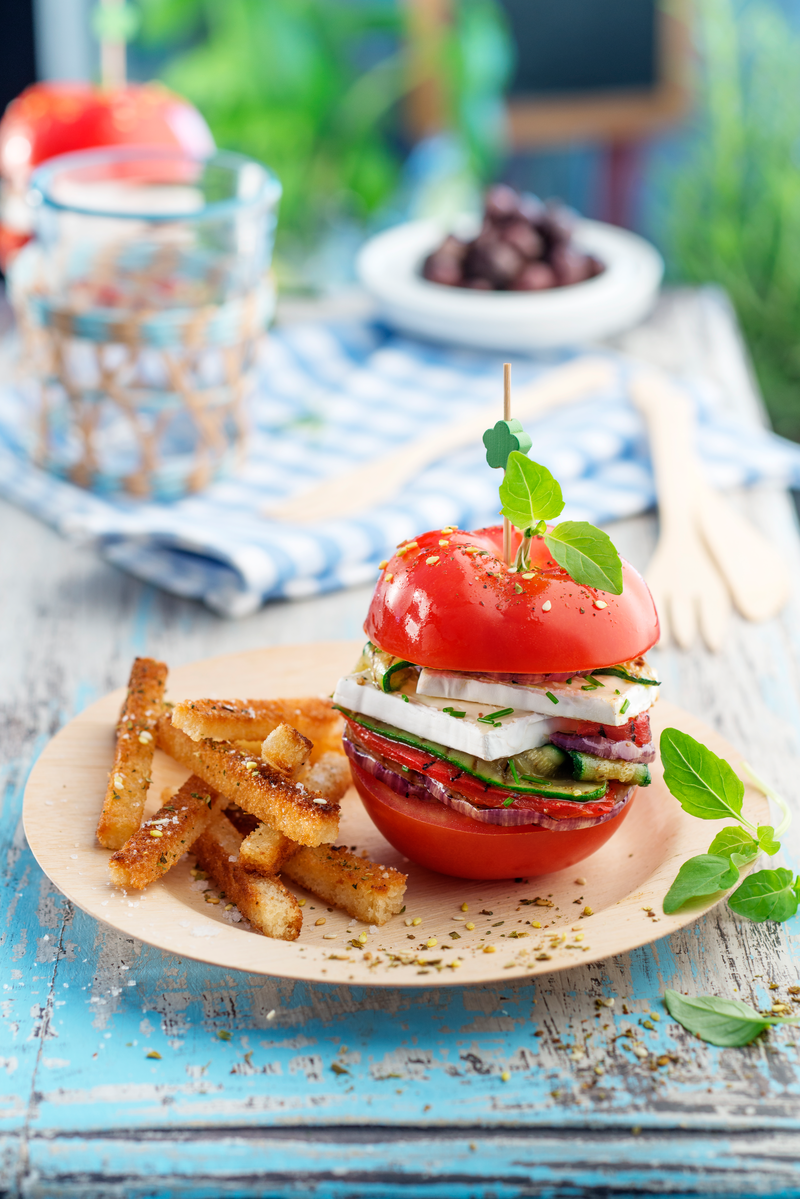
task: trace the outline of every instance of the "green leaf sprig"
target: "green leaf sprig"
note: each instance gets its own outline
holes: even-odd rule
[[[751,863],[761,852],[773,857],[780,849],[780,838],[789,826],[791,815],[785,801],[744,763],[744,768],[754,783],[779,806],[783,815],[777,831],[770,825],[753,826],[742,814],[744,784],[728,763],[689,735],[677,729],[669,728],[662,733],[660,747],[666,787],[688,813],[702,819],[717,820],[732,816],[738,823],[724,827],[714,838],[707,853],[695,856],[683,863],[663,902],[664,913],[673,913],[689,901],[733,887],[739,879],[740,868]],[[800,902],[800,875],[796,877],[787,868],[762,869],[746,877],[728,898],[729,907],[738,914],[756,922],[787,920],[796,913]]]
[[[751,1042],[769,1026],[784,1024],[798,1024],[798,1018],[764,1015],[740,1000],[711,996],[688,997],[672,989],[666,989],[664,997],[665,1006],[672,1017],[685,1028],[710,1044],[722,1047],[741,1047]]]
[[[548,530],[546,522],[555,519],[563,510],[564,502],[560,485],[545,466],[529,460],[521,450],[513,449],[506,455],[505,474],[499,490],[502,505],[501,512],[524,536],[515,564],[517,571],[530,570],[530,543],[533,538],[542,538],[553,558],[578,584],[619,595],[623,589],[622,566],[618,552],[606,533],[587,522],[565,521]],[[498,463],[498,457],[487,454],[491,462]]]

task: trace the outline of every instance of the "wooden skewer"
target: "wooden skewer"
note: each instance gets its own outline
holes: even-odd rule
[[[510,363],[505,363],[503,368],[504,374],[504,420],[511,420],[511,367]],[[504,559],[506,566],[510,566],[510,523],[509,518],[504,516],[503,521],[503,545]]]

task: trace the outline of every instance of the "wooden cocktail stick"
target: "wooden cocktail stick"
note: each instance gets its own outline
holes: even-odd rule
[[[508,422],[511,418],[511,367],[510,363],[505,363],[503,368],[504,376],[504,415],[503,419]],[[503,516],[503,545],[504,559],[506,566],[510,566],[510,558],[511,554],[510,547],[510,522],[508,517]]]

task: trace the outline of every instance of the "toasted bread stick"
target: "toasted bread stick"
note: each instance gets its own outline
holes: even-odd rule
[[[146,658],[136,658],[131,671],[127,696],[117,725],[115,755],[102,810],[97,827],[97,839],[104,848],[115,850],[121,848],[139,828],[149,785],[155,746],[154,733],[156,722],[163,712],[163,698],[168,669],[164,663]]]
[[[202,699],[186,701],[176,704],[173,714],[173,724],[195,740],[209,737],[230,741],[263,741],[279,725],[286,723],[312,742],[311,762],[316,761],[323,753],[334,752],[343,753],[341,741],[343,721],[328,699],[310,698],[266,700],[260,699]]]
[[[340,801],[352,784],[352,779],[348,757],[338,753],[323,753],[306,773],[299,776],[308,789],[330,800]]]
[[[119,886],[142,889],[165,873],[190,847],[207,826],[213,814],[224,802],[221,796],[196,776],[191,776],[178,791],[171,795],[153,817],[145,821],[127,842],[110,857],[109,865],[112,881]]]
[[[265,936],[286,940],[296,940],[302,928],[302,913],[297,901],[278,878],[253,875],[244,870],[238,860],[241,836],[222,813],[213,817],[208,826],[195,843],[194,851],[199,864],[211,877],[229,901],[235,904],[251,925]]]
[[[240,845],[240,861],[244,869],[262,875],[274,875],[280,873],[286,861],[301,848],[296,842],[278,832],[265,823],[260,823],[256,829],[247,835]]]
[[[403,908],[407,877],[390,867],[379,865],[357,856],[342,846],[322,845],[316,848],[302,848],[283,864],[282,873],[329,904],[341,908],[351,916],[371,924],[382,925]]]
[[[228,743],[209,740],[195,741],[173,725],[169,715],[165,715],[157,723],[156,734],[159,747],[234,803],[301,845],[314,845],[334,841],[338,832],[339,804],[311,794],[301,783],[295,783],[261,759],[249,758]]]

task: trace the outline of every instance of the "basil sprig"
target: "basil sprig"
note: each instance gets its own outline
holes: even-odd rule
[[[742,814],[744,785],[728,763],[689,735],[670,727],[661,734],[660,747],[665,783],[672,794],[689,814],[705,819],[717,820],[732,816],[738,823],[722,829],[714,838],[707,852],[684,861],[663,902],[664,913],[673,913],[690,901],[730,888],[738,882],[740,868],[752,862],[761,852],[773,857],[780,849],[780,838],[788,827],[791,817],[785,802],[745,764],[745,769],[759,788],[776,802],[783,812],[783,818],[777,831],[770,825],[753,826]],[[787,920],[796,913],[800,899],[800,879],[784,868],[760,870],[745,878],[728,899],[729,907],[738,914],[756,922]]]
[[[770,1025],[798,1024],[797,1018],[763,1015],[740,1000],[711,996],[689,997],[669,988],[664,995],[665,1006],[672,1017],[685,1028],[710,1044],[722,1047],[741,1047],[751,1042]]]
[[[548,530],[546,523],[562,513],[564,503],[560,486],[547,468],[527,458],[524,453],[514,450],[508,455],[504,479],[500,486],[501,512],[524,536],[516,561],[517,570],[529,570],[529,548],[532,537],[542,537],[554,560],[579,584],[618,595],[623,591],[622,567],[619,555],[607,534],[587,522],[566,521]]]

